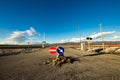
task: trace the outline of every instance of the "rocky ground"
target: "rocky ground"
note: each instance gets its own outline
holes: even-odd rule
[[[40,51],[31,53],[29,54],[21,54],[17,55],[5,56],[0,57],[0,80],[120,80],[120,56],[118,56],[111,54],[101,54],[89,52],[80,51],[75,49],[69,48],[65,48],[65,57],[72,58],[73,62],[71,63],[66,63],[61,65],[63,66],[59,67],[52,65],[45,64],[46,60],[51,59],[56,59],[56,55],[50,55],[49,52],[49,48],[44,48],[46,49],[41,49]]]

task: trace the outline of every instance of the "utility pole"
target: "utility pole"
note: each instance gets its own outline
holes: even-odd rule
[[[45,38],[45,32],[44,35],[44,41],[46,41]]]
[[[45,36],[45,32],[43,36],[42,48],[45,48],[46,41]]]
[[[103,51],[104,49],[104,40],[102,32],[102,24],[100,24],[100,30],[102,42]]]
[[[84,38],[84,50],[86,50],[86,40],[85,33],[83,34],[84,36],[83,40]]]
[[[27,52],[29,52],[30,48],[30,42],[28,40],[28,47]]]
[[[80,43],[79,46],[81,50],[81,39],[80,28],[79,23],[78,25],[78,32],[80,40]]]
[[[90,31],[88,34],[89,37],[88,42],[88,49],[90,50],[91,49],[90,46]]]

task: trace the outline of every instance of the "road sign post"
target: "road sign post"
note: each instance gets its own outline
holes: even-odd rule
[[[90,43],[90,41],[93,39],[90,37],[85,38],[88,40],[88,49],[91,50]],[[89,33],[89,35],[90,35],[90,34]]]

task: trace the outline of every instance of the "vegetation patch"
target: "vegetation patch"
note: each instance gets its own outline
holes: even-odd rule
[[[46,64],[54,66],[60,67],[64,64],[69,63],[73,63],[75,61],[79,61],[79,59],[70,57],[67,57],[59,55],[59,56],[54,59],[50,58],[43,63],[44,64]]]

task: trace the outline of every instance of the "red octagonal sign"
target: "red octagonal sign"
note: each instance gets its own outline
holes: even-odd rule
[[[56,54],[56,47],[55,46],[51,46],[49,50],[50,54]]]

